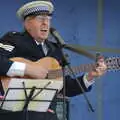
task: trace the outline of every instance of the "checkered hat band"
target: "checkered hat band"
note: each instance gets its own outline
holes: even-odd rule
[[[49,12],[48,7],[46,6],[36,6],[38,7],[30,8],[29,8],[24,11],[23,18],[26,16],[27,16],[34,13],[35,14],[37,14],[41,12]]]
[[[36,11],[38,12],[34,12],[29,14],[25,16],[24,15],[24,19],[25,21],[26,17],[34,15],[34,16],[41,15],[45,15],[52,16],[52,14],[51,14],[47,11]]]

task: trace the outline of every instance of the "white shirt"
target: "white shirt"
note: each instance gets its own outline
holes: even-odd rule
[[[23,77],[24,75],[25,70],[26,66],[26,64],[24,63],[18,62],[14,62],[9,69],[7,73],[8,76],[12,77],[16,76],[20,76]]]

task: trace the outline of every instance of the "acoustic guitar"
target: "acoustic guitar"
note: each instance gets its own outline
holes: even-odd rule
[[[16,58],[11,58],[12,61],[17,61],[25,63],[35,64],[45,67],[43,68],[47,68],[49,71],[48,70],[48,74],[47,78],[50,79],[58,79],[63,76],[63,72],[61,68],[61,67],[56,59],[51,57],[45,57],[35,62],[22,58],[18,57],[14,57]],[[105,61],[105,62],[107,66],[107,71],[115,71],[120,70],[120,58],[118,57],[108,57],[110,58],[106,58]],[[88,72],[92,70],[96,67],[96,63],[92,63],[88,64],[80,64],[82,65],[72,67],[73,72],[76,74],[78,74],[82,72]],[[10,77],[2,76],[1,75],[1,80],[4,88],[7,88],[11,78]],[[65,75],[71,75],[72,73],[66,66],[65,71]]]

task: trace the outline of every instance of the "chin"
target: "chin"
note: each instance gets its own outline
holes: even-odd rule
[[[41,39],[47,39],[48,37],[48,35],[44,35],[46,36],[41,36]]]
[[[48,36],[44,37],[39,37],[39,39],[44,41],[44,40],[48,38]]]
[[[46,39],[49,37],[42,37],[41,39],[45,40]]]

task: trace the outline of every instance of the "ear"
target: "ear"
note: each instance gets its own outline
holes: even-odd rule
[[[31,28],[30,23],[28,19],[25,19],[23,24],[25,29],[28,31],[30,31]]]

